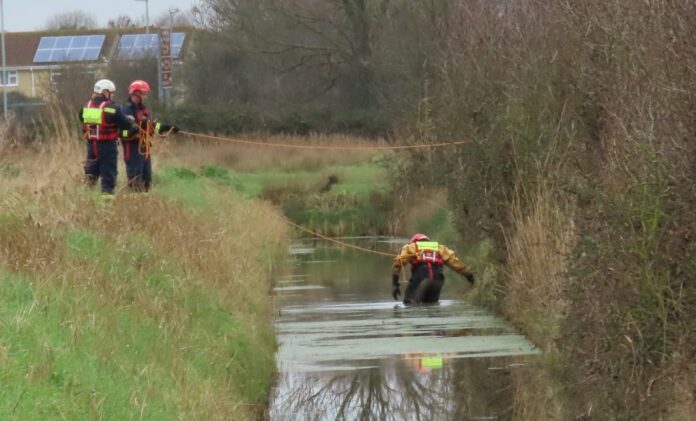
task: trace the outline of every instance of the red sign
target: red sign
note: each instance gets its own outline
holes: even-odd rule
[[[172,88],[172,69],[171,46],[171,29],[165,28],[160,30],[160,70],[161,88]]]
[[[160,53],[161,57],[167,57],[171,56],[171,29],[163,28],[160,32]]]
[[[164,88],[172,88],[172,61],[171,57],[161,57],[161,86]]]

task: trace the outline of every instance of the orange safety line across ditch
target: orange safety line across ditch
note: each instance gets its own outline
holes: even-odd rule
[[[324,150],[394,150],[417,149],[434,148],[458,145],[473,143],[470,141],[466,141],[444,142],[428,144],[404,145],[387,145],[383,146],[377,145],[304,145],[288,143],[266,142],[208,135],[184,131],[179,131],[178,133],[197,138],[204,138],[232,143],[261,146],[265,147],[286,148]]]
[[[365,248],[341,241],[334,238],[328,237],[318,233],[310,229],[297,224],[293,222],[281,215],[277,215],[279,219],[288,225],[322,239],[354,250],[387,257],[393,258],[397,256],[393,254]],[[168,150],[161,150],[164,152],[176,163],[184,167],[188,166],[178,159]],[[224,187],[202,176],[197,177],[207,182],[216,188],[224,190]]]
[[[317,237],[325,240],[354,250],[361,251],[377,255],[393,258],[397,255],[388,253],[356,246],[336,239],[334,238],[328,237],[313,231],[310,229],[297,224],[293,222],[282,216],[279,216],[279,218],[289,225],[300,230],[313,235]]]

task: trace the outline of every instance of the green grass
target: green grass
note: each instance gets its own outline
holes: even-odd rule
[[[280,170],[263,169],[252,172],[238,172],[218,166],[209,165],[193,170],[177,167],[165,167],[157,176],[158,191],[170,197],[175,197],[194,207],[201,208],[206,207],[206,191],[213,194],[217,190],[234,190],[246,197],[260,197],[280,206],[287,217],[308,228],[336,235],[387,234],[391,216],[393,196],[388,191],[385,170],[379,162],[371,161],[356,165],[329,165],[315,171],[294,169]],[[328,192],[320,192],[321,187],[325,185],[331,174],[339,179]]]
[[[77,287],[60,288],[44,286],[32,288],[36,281],[14,274],[2,273],[0,277],[0,288],[3,304],[2,319],[8,322],[8,329],[3,329],[0,340],[6,355],[2,372],[3,393],[0,397],[0,413],[16,416],[20,419],[76,419],[105,416],[115,419],[138,418],[141,414],[148,418],[173,418],[177,412],[175,402],[167,402],[163,395],[177,387],[168,369],[159,362],[169,360],[161,351],[174,348],[173,339],[159,328],[155,322],[132,315],[126,308],[117,308],[106,299]],[[141,370],[146,370],[147,383],[137,381]],[[146,407],[138,406],[138,397],[143,405],[149,402]]]
[[[161,175],[161,188],[151,195],[126,195],[106,204],[97,200],[98,194],[80,190],[37,199],[21,196],[0,204],[11,211],[0,222],[0,382],[0,418],[25,420],[78,419],[244,419],[256,417],[254,408],[264,404],[274,369],[273,355],[275,347],[268,297],[268,263],[282,251],[286,230],[279,224],[268,223],[273,211],[230,190],[212,188],[187,170],[171,169]],[[238,240],[252,247],[248,260],[238,258]],[[26,215],[29,208],[41,224],[12,215]],[[220,227],[235,234],[220,237]]]
[[[368,195],[371,191],[386,189],[387,185],[384,175],[384,170],[377,164],[371,162],[353,166],[333,165],[325,167],[317,171],[301,170],[286,171],[266,170],[255,172],[236,172],[212,166],[205,167],[201,170],[200,174],[220,182],[225,182],[246,195],[251,196],[259,196],[266,190],[270,188],[289,188],[304,189],[317,192],[326,182],[330,175],[336,175],[340,181],[331,188],[331,194],[345,194]]]

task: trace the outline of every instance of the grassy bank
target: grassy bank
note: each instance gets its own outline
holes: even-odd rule
[[[0,414],[9,419],[78,419],[86,417],[113,419],[247,419],[255,417],[265,398],[273,371],[274,342],[268,296],[270,264],[282,251],[287,232],[271,208],[234,192],[208,188],[201,180],[171,175],[159,178],[159,187],[150,195],[120,194],[110,203],[79,185],[81,149],[67,143],[34,151],[4,151],[0,179],[0,380],[4,388],[0,398]]]
[[[172,154],[185,157],[190,177],[201,176],[237,191],[246,197],[258,197],[279,207],[285,215],[297,223],[319,232],[330,235],[372,235],[392,233],[395,228],[393,213],[396,197],[388,188],[385,162],[390,157],[381,152],[365,151],[338,151],[285,149],[193,142],[183,142],[169,149]],[[274,136],[273,141],[283,143],[356,145],[365,143],[360,139],[348,136],[315,136],[310,137]],[[263,141],[268,138],[251,136],[246,138]],[[179,171],[174,169],[167,169],[166,174]]]

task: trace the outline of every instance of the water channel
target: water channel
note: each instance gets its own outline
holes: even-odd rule
[[[513,398],[510,383],[511,371],[521,367],[539,351],[534,346],[502,320],[483,310],[460,300],[468,287],[465,281],[449,271],[440,304],[407,308],[390,298],[390,259],[342,249],[309,240],[294,245],[291,250],[291,272],[276,280],[275,299],[277,314],[276,324],[279,347],[276,357],[279,375],[268,409],[268,418],[272,420],[497,420],[509,418]],[[403,241],[383,239],[355,239],[362,246],[396,253]]]

